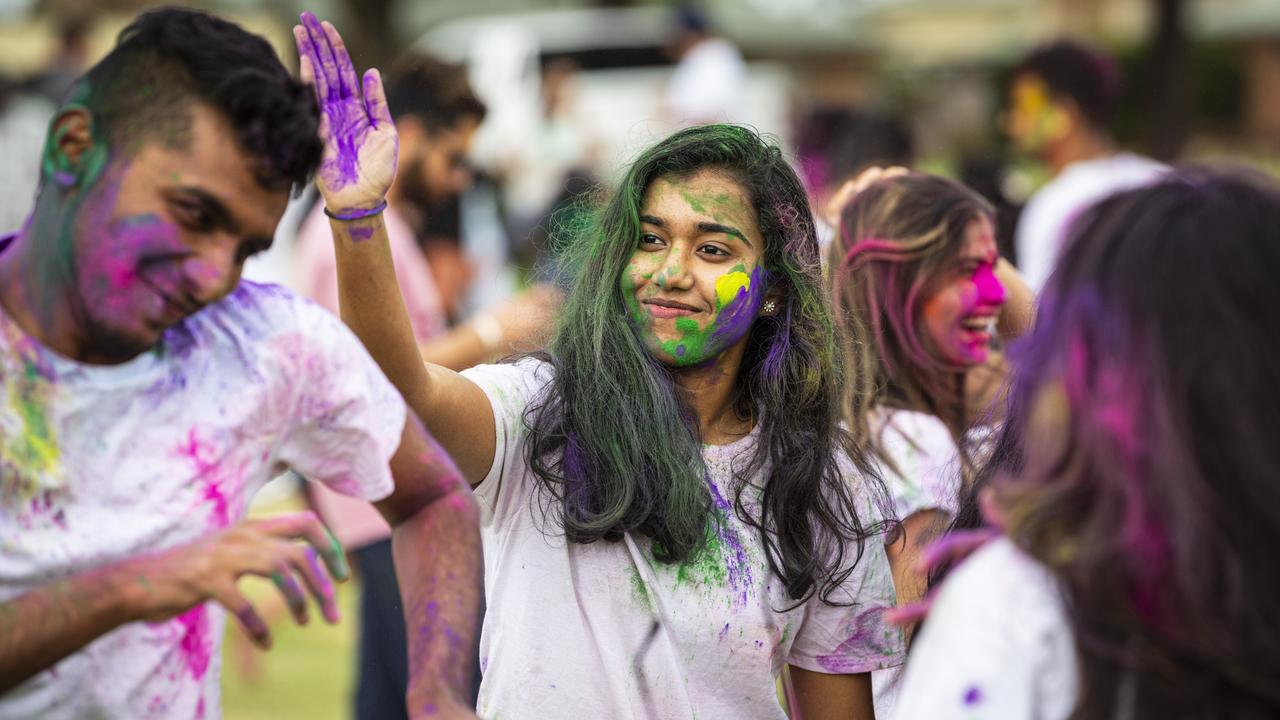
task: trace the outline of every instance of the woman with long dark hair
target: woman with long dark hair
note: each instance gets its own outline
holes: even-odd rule
[[[472,483],[484,509],[486,612],[480,643],[480,714],[508,718],[628,717],[784,718],[774,681],[788,665],[798,708],[806,718],[872,717],[868,671],[901,663],[901,634],[881,618],[893,597],[875,501],[875,476],[838,420],[842,367],[836,357],[836,328],[824,296],[817,243],[805,192],[779,150],[741,126],[715,125],[682,130],[640,155],[597,214],[565,239],[567,294],[555,334],[545,353],[457,373],[420,362],[398,293],[378,211],[385,164],[375,149],[357,158],[354,182],[322,182],[369,193],[342,206],[368,209],[334,220],[342,314]],[[303,64],[329,89],[351,70],[336,34],[326,27],[329,54]],[[375,135],[381,131],[377,87],[364,84]],[[360,125],[345,116],[329,132]]]
[[[1157,184],[1111,197],[1080,219],[1042,299],[1034,332],[1014,353],[1009,417],[985,481],[1007,535],[984,546],[948,576],[912,651],[898,718],[1272,718],[1280,715],[1280,576],[1270,550],[1280,542],[1280,255],[1280,188],[1256,177],[1199,170],[1175,172]]]

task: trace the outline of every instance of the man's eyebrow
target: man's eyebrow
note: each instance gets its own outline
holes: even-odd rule
[[[215,223],[234,234],[238,234],[241,229],[239,224],[231,215],[224,203],[215,196],[198,187],[182,186],[178,190],[195,198],[209,214]],[[244,243],[251,247],[265,249],[271,247],[275,234],[266,235],[249,235],[244,238]]]
[[[204,210],[211,216],[214,222],[232,232],[238,232],[239,228],[238,224],[231,215],[225,204],[215,196],[200,188],[189,186],[179,186],[178,191],[193,197],[202,205]]]
[[[752,243],[748,240],[742,232],[732,227],[716,223],[699,222],[697,227],[701,232],[708,233],[721,233],[730,235],[736,237],[749,246],[753,247]]]

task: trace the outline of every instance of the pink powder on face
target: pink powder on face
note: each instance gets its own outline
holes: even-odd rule
[[[976,272],[974,276],[974,282],[978,292],[978,300],[979,304],[999,306],[1003,305],[1006,299],[1006,290],[996,275],[994,264],[983,264]]]

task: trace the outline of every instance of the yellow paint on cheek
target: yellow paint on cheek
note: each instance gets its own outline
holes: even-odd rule
[[[742,289],[748,289],[750,285],[750,277],[746,272],[736,271],[724,275],[717,279],[715,287],[716,291],[718,308],[723,308],[733,301]]]

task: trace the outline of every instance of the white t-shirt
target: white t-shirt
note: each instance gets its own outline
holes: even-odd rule
[[[156,349],[118,366],[91,366],[71,361],[45,348],[0,312],[0,376],[6,404],[0,412],[0,602],[35,587],[132,556],[166,550],[240,521],[255,491],[287,466],[338,491],[375,501],[393,490],[388,461],[398,447],[407,414],[402,400],[351,332],[326,311],[277,287],[242,282],[232,294],[168,331]],[[164,623],[128,623],[0,697],[0,718],[86,719],[103,718],[220,718],[220,648],[225,619],[222,607],[208,602]]]
[[[1058,586],[1050,571],[1002,537],[981,548],[955,570],[943,586],[913,646],[899,697],[895,720],[934,720],[938,718],[963,718],[967,720],[1062,720],[1068,717],[1077,699],[1077,657],[1071,627]]]
[[[1018,268],[1027,284],[1037,293],[1043,288],[1056,263],[1070,226],[1077,216],[1099,201],[1113,194],[1150,183],[1169,168],[1153,160],[1129,153],[1119,153],[1110,156],[1072,163],[1031,197],[1020,216],[1015,232]]]
[[[756,441],[755,432],[730,445],[704,447],[714,499],[723,523],[705,555],[684,565],[663,565],[653,560],[649,540],[627,534],[623,541],[566,545],[558,528],[543,522],[535,480],[526,463],[524,412],[550,378],[551,366],[531,359],[515,364],[477,366],[462,373],[483,388],[494,409],[497,442],[494,464],[476,492],[481,504],[487,608],[480,644],[482,679],[478,710],[481,716],[512,720],[520,718],[718,718],[783,720],[786,716],[777,701],[775,679],[786,662],[816,672],[851,674],[902,664],[901,632],[881,619],[885,609],[893,604],[893,586],[881,541],[868,540],[863,558],[832,598],[857,605],[837,608],[814,598],[787,613],[774,611],[794,604],[767,565],[757,533],[731,512],[733,463],[747,461]]]
[[[879,469],[894,507],[897,518],[904,521],[916,513],[928,510],[940,510],[950,517],[957,511],[961,486],[961,466],[955,441],[945,424],[936,416],[927,413],[879,406],[869,414],[869,429],[872,439],[892,462],[893,467],[880,462]],[[890,717],[901,685],[902,666],[876,671],[872,676],[875,705],[877,717]]]
[[[885,465],[880,468],[899,520],[905,520],[917,512],[935,509],[952,516],[958,509],[962,472],[957,446],[947,426],[937,417],[928,413],[882,407],[872,411],[869,420],[870,435],[897,470]]]

